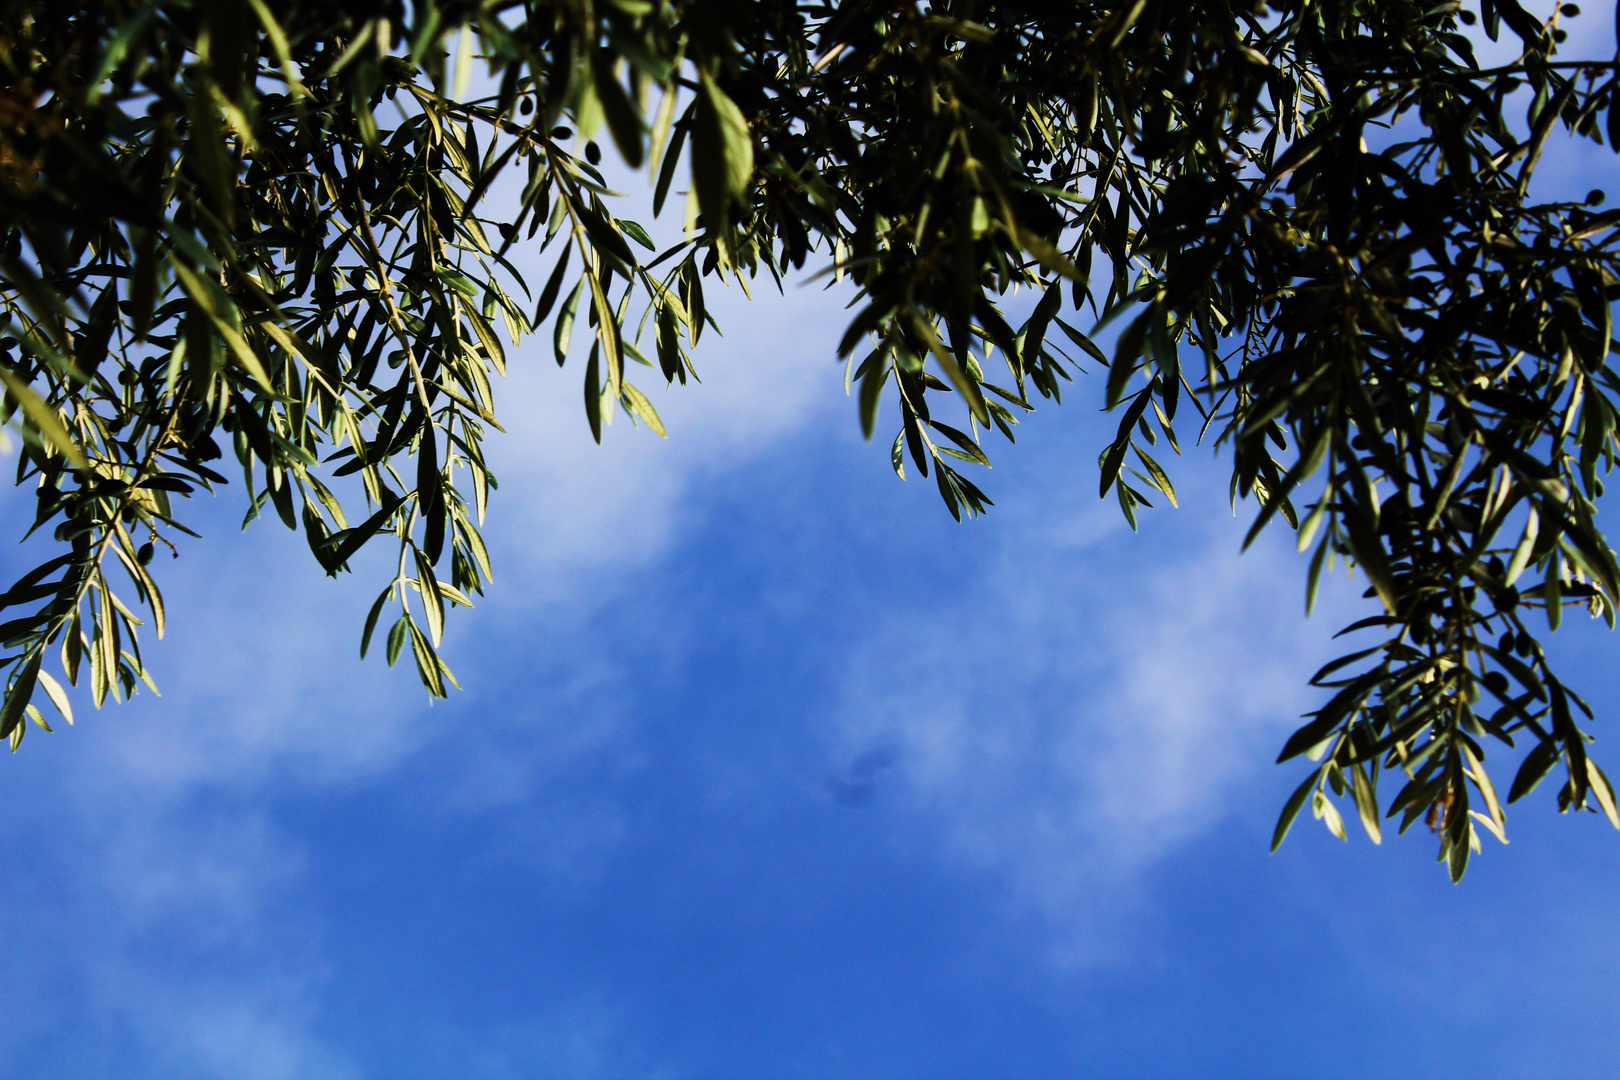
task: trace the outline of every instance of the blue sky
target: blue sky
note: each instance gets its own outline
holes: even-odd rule
[[[490,534],[497,576],[488,600],[452,621],[445,654],[467,691],[429,707],[410,671],[355,657],[376,573],[325,581],[298,537],[264,523],[239,537],[233,500],[200,506],[206,536],[165,567],[172,630],[151,653],[164,697],[81,714],[77,727],[30,736],[4,776],[0,893],[10,924],[1,973],[0,1074],[57,1077],[512,1077],[1593,1076],[1620,1070],[1613,973],[1620,965],[1620,839],[1597,817],[1559,818],[1545,789],[1511,811],[1509,848],[1491,844],[1452,887],[1422,826],[1375,849],[1359,832],[1343,845],[1307,818],[1275,857],[1265,853],[1276,812],[1300,773],[1269,762],[1312,698],[1303,683],[1363,601],[1341,577],[1310,622],[1301,617],[1304,564],[1281,531],[1238,558],[1247,513],[1229,514],[1222,464],[1203,449],[1175,462],[1183,509],[1149,511],[1137,536],[1095,495],[1096,453],[1112,429],[1091,382],[1022,426],[1018,447],[992,447],[989,517],[958,526],[928,483],[894,478],[883,441],[863,442],[832,351],[845,317],[834,297],[795,288],[787,296],[721,300],[725,338],[704,338],[701,386],[653,395],[672,433],[667,442],[619,421],[596,448],[578,409],[577,366],[558,373],[544,348],[521,350],[505,387]],[[1581,618],[1559,635],[1565,664],[1600,712],[1600,756],[1620,705],[1611,634]],[[1613,157],[1569,156],[1561,182],[1602,186]],[[6,493],[0,518],[14,526],[23,507]]]

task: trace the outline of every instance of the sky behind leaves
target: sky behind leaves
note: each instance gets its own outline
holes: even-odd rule
[[[596,448],[579,414],[575,371],[526,346],[505,386],[489,536],[497,575],[488,600],[452,622],[444,654],[467,690],[429,707],[412,673],[355,657],[375,573],[323,580],[300,538],[262,522],[239,538],[240,505],[221,497],[170,573],[170,638],[150,652],[164,697],[93,712],[6,763],[0,889],[13,924],[0,982],[11,1009],[0,1036],[0,1071],[16,1076],[317,1077],[1523,1076],[1602,1075],[1620,1066],[1611,975],[1618,963],[1616,838],[1599,818],[1559,819],[1545,790],[1514,809],[1510,848],[1488,847],[1460,887],[1448,884],[1423,826],[1375,850],[1359,832],[1344,846],[1306,818],[1277,856],[1265,854],[1277,810],[1299,774],[1268,763],[1313,698],[1302,687],[1360,594],[1341,577],[1312,621],[1302,619],[1302,563],[1281,531],[1237,558],[1250,507],[1230,516],[1221,466],[1205,448],[1175,462],[1183,509],[1148,511],[1136,537],[1095,494],[1096,452],[1112,432],[1095,379],[1025,424],[982,484],[998,505],[985,520],[955,525],[928,483],[896,481],[881,446],[864,444],[832,354],[846,314],[814,287],[722,305],[724,339],[706,337],[698,357],[705,384],[654,397],[671,439],[617,422]],[[1573,619],[1558,644],[1606,729],[1620,710],[1608,632]],[[1610,155],[1570,154],[1558,180],[1617,189]],[[23,499],[4,493],[0,519],[15,534]]]

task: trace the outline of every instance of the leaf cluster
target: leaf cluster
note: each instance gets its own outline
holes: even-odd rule
[[[1283,810],[1278,843],[1305,804],[1342,836],[1335,798],[1348,795],[1375,841],[1385,816],[1428,820],[1453,878],[1511,803],[1561,764],[1560,809],[1599,807],[1620,828],[1612,786],[1587,752],[1589,709],[1550,667],[1529,613],[1556,629],[1569,606],[1614,620],[1620,569],[1594,517],[1617,442],[1612,302],[1620,282],[1620,211],[1539,197],[1535,173],[1555,135],[1620,147],[1620,66],[1558,56],[1575,4],[1538,19],[1513,0],[1277,0],[876,3],[872,0],[528,0],[308,3],[303,0],[105,0],[63,9],[11,4],[0,22],[0,288],[5,413],[24,440],[17,466],[61,552],[4,594],[7,687],[0,734],[18,742],[37,687],[66,711],[66,692],[42,664],[53,649],[70,686],[88,655],[92,698],[131,693],[147,674],[136,645],[137,609],[164,623],[151,554],[180,523],[173,498],[227,483],[226,449],[241,468],[250,521],[269,505],[331,575],[382,536],[397,545],[397,566],[367,617],[361,652],[382,632],[390,663],[408,648],[430,693],[455,681],[437,653],[447,606],[470,604],[492,572],[479,530],[494,482],[481,449],[509,348],[548,329],[556,362],[567,361],[581,313],[591,329],[582,380],[586,420],[598,440],[617,409],[664,434],[650,400],[626,378],[627,358],[685,384],[706,325],[705,281],[781,280],[812,260],[857,291],[839,355],[869,438],[888,398],[899,408],[892,465],[932,478],[952,515],[977,515],[991,503],[970,472],[991,462],[984,445],[1093,365],[1121,422],[1099,454],[1100,486],[1134,527],[1151,498],[1177,502],[1164,448],[1180,454],[1176,423],[1230,452],[1232,500],[1256,499],[1252,539],[1280,515],[1308,554],[1307,607],[1322,575],[1341,559],[1365,576],[1380,612],[1346,630],[1376,636],[1317,673],[1327,699],[1283,749],[1319,762]],[[660,252],[643,226],[616,215],[596,139],[651,178],[655,214],[689,175],[682,239]],[[1486,744],[1529,748],[1504,801],[1485,772]],[[1513,61],[1482,68],[1470,33],[1516,43]],[[533,292],[508,256],[545,249],[551,269]],[[1393,799],[1377,790],[1391,769],[1407,778]]]

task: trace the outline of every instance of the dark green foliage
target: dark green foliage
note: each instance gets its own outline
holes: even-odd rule
[[[1159,439],[1179,454],[1178,419],[1232,453],[1232,497],[1257,499],[1253,536],[1280,514],[1310,553],[1307,595],[1338,558],[1360,568],[1381,611],[1349,629],[1377,636],[1314,677],[1330,697],[1282,751],[1321,762],[1287,805],[1276,842],[1305,805],[1343,836],[1334,798],[1348,796],[1375,841],[1381,816],[1427,817],[1454,878],[1477,843],[1475,823],[1501,836],[1504,812],[1485,769],[1485,742],[1529,741],[1509,802],[1562,766],[1561,810],[1596,804],[1620,827],[1610,783],[1587,755],[1586,705],[1550,668],[1531,624],[1579,604],[1613,622],[1620,572],[1594,517],[1617,442],[1611,302],[1620,279],[1620,211],[1537,199],[1533,175],[1552,137],[1620,141],[1617,63],[1555,59],[1573,5],[1544,22],[1511,1],[1347,0],[942,3],[518,0],[501,3],[107,0],[82,5],[6,4],[0,28],[0,276],[5,414],[25,439],[18,466],[62,552],[4,593],[7,687],[0,730],[17,747],[38,687],[66,714],[69,701],[46,659],[100,702],[145,680],[134,611],[164,612],[148,562],[178,521],[173,497],[224,484],[228,452],[241,464],[250,520],[269,505],[333,575],[369,540],[392,537],[399,568],[366,619],[363,650],[392,603],[388,661],[409,651],[432,694],[454,680],[436,653],[447,605],[467,604],[491,574],[478,526],[494,483],[480,449],[507,348],[548,321],[559,364],[581,316],[591,328],[583,404],[596,437],[616,406],[663,434],[648,398],[625,379],[626,355],[685,383],[705,323],[704,278],[780,277],[815,256],[860,290],[840,352],[868,436],[891,384],[901,409],[892,462],[932,477],[953,516],[991,505],[963,468],[990,463],[980,443],[1093,363],[1122,422],[1100,455],[1101,481],[1133,526],[1150,493],[1177,501]],[[646,230],[614,215],[594,138],[647,172],[661,210],[690,165],[686,239],[652,258]],[[534,295],[504,256],[517,245],[553,248],[555,268]],[[1517,42],[1513,62],[1481,69],[1464,26]],[[484,198],[503,172],[524,181],[516,204]],[[1382,815],[1378,779],[1395,769],[1406,782]],[[475,61],[497,93],[465,100]],[[1118,327],[1111,357],[1079,326]],[[1002,308],[1022,288],[1030,315],[1016,327]],[[338,491],[367,504],[351,525]]]

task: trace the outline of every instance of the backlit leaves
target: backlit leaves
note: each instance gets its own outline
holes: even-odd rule
[[[704,280],[782,279],[814,260],[855,292],[839,354],[865,435],[894,416],[893,468],[932,481],[953,516],[984,512],[985,438],[1090,372],[1119,423],[1099,455],[1099,487],[1135,529],[1156,501],[1179,502],[1172,474],[1182,438],[1208,439],[1231,457],[1230,497],[1257,503],[1249,541],[1282,519],[1308,557],[1306,604],[1341,560],[1366,577],[1370,607],[1347,654],[1315,676],[1324,699],[1282,751],[1317,762],[1278,821],[1279,844],[1304,806],[1342,837],[1341,798],[1376,841],[1386,818],[1428,822],[1455,877],[1485,831],[1506,837],[1485,744],[1524,749],[1508,804],[1559,771],[1558,806],[1616,816],[1612,788],[1587,751],[1589,709],[1551,668],[1535,634],[1578,605],[1613,622],[1620,572],[1595,515],[1617,444],[1612,303],[1620,283],[1620,212],[1539,198],[1535,172],[1556,138],[1620,145],[1616,63],[1554,60],[1574,7],[1541,20],[1513,1],[1282,0],[1269,6],[1139,0],[1051,3],[527,3],[373,7],[266,0],[214,7],[115,0],[96,5],[20,5],[0,18],[0,377],[5,418],[20,437],[18,480],[37,491],[36,537],[58,546],[4,595],[2,734],[17,744],[36,689],[69,719],[68,688],[86,680],[93,701],[130,694],[148,677],[136,639],[143,608],[160,635],[164,617],[151,560],[183,526],[179,498],[242,480],[249,522],[266,513],[304,533],[321,568],[337,575],[369,544],[394,544],[393,575],[365,619],[362,652],[383,632],[390,664],[409,652],[430,694],[455,685],[439,654],[448,608],[470,603],[492,572],[479,529],[496,482],[483,457],[501,375],[546,328],[557,364],[579,355],[585,421],[599,440],[618,409],[664,435],[653,401],[625,377],[626,358],[686,383],[708,316]],[[685,202],[684,234],[661,252],[647,228],[616,216],[596,139],[648,174],[655,211]],[[1481,70],[1463,27],[1518,40],[1517,60]],[[512,266],[515,249],[549,259],[536,294]],[[1382,803],[1379,782],[1400,773],[1402,789]]]

